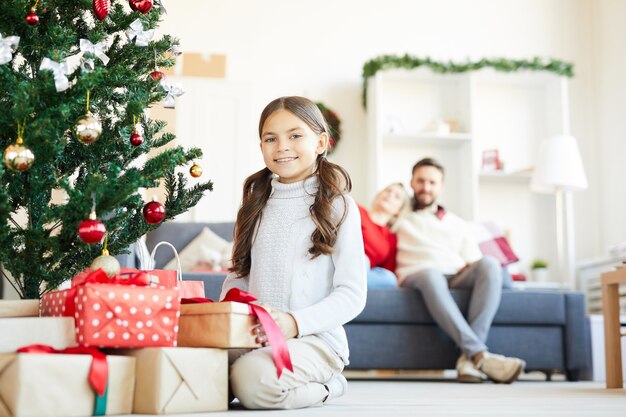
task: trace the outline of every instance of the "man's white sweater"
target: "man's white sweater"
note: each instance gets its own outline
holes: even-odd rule
[[[261,217],[251,250],[252,262],[249,276],[237,278],[231,272],[224,282],[221,298],[232,288],[238,288],[256,295],[260,302],[292,314],[298,325],[299,337],[314,334],[326,341],[347,365],[349,353],[346,335],[342,326],[360,313],[365,306],[367,281],[367,266],[364,250],[359,211],[356,204],[350,196],[346,196],[347,216],[339,230],[333,253],[329,255],[321,255],[312,260],[308,250],[312,247],[311,236],[315,228],[309,212],[317,187],[317,177],[310,177],[304,181],[290,184],[283,184],[273,178],[272,184],[273,190]],[[344,209],[343,199],[337,198],[333,203],[335,220],[339,219]]]
[[[397,263],[396,273],[400,283],[408,276],[421,270],[431,268],[436,269],[447,275],[454,275],[467,264],[478,260],[483,256],[472,234],[468,223],[452,213],[446,212],[441,219],[436,216],[436,207],[412,212],[400,220],[395,228],[398,240]]]

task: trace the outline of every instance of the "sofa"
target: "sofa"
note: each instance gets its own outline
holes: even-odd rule
[[[543,371],[549,378],[553,372],[563,372],[570,381],[577,381],[590,365],[590,345],[586,324],[584,295],[579,292],[552,290],[533,290],[503,289],[502,299],[488,337],[487,344],[492,352],[519,357],[527,362],[527,371]],[[391,288],[391,289],[369,289],[365,309],[354,319],[345,325],[350,347],[350,369],[361,370],[374,369],[418,370],[453,369],[460,353],[453,342],[433,321],[418,290]],[[205,226],[226,240],[233,240],[233,223],[165,223],[147,235],[146,243],[150,251],[160,241],[170,241],[180,252]],[[218,299],[225,276],[224,272],[189,272],[182,275],[184,280],[203,280],[207,298]],[[452,290],[453,297],[462,311],[466,314],[470,290]],[[156,268],[161,268],[174,256],[166,250],[156,253],[155,260]]]

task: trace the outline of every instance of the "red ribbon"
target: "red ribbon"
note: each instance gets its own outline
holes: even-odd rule
[[[85,354],[93,356],[88,376],[89,383],[99,396],[103,396],[105,392],[108,378],[108,366],[105,354],[96,348],[82,347],[70,347],[62,350],[58,350],[48,345],[34,344],[17,349],[18,353],[53,354]]]
[[[74,279],[72,288],[67,291],[67,295],[65,301],[65,316],[74,317],[75,309],[75,296],[79,288],[87,284],[108,284],[125,285],[146,286],[150,286],[150,279],[147,273],[143,271],[135,274],[128,278],[122,278],[121,275],[131,275],[131,273],[126,273],[110,278],[108,276],[101,268]]]
[[[271,348],[273,359],[277,369],[277,376],[280,377],[284,368],[293,372],[293,367],[286,340],[282,332],[269,313],[263,307],[251,303],[259,298],[247,292],[236,288],[230,289],[222,301],[230,301],[243,303],[248,305],[250,314],[257,317],[264,330]]]
[[[191,304],[206,303],[213,302],[213,300],[206,298],[199,297],[196,297],[192,298],[182,298],[181,300],[181,304]]]

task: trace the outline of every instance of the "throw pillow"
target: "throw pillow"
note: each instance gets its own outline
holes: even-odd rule
[[[475,223],[476,237],[481,251],[483,255],[490,255],[497,259],[503,267],[510,264],[518,261],[519,259],[513,251],[508,242],[501,229],[492,222],[484,222],[482,223]]]
[[[230,267],[230,263],[232,247],[232,243],[225,240],[216,234],[206,226],[179,254],[182,270],[184,272],[190,272],[200,270],[224,270]],[[162,269],[177,269],[176,259],[174,258]]]

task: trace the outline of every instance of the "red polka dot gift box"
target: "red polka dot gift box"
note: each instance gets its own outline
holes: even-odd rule
[[[150,286],[147,274],[139,273],[130,278],[108,278],[101,269],[91,273],[77,285],[68,290],[54,291],[43,295],[41,302],[41,316],[65,316],[74,317],[76,329],[76,342],[81,346],[117,348],[157,347],[172,347],[177,345],[178,324],[180,313],[180,302],[178,289]]]

